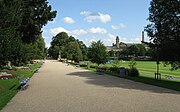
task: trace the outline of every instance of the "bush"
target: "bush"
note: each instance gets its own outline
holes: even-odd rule
[[[87,65],[85,64],[80,64],[81,67],[87,67]]]
[[[96,69],[103,71],[108,71],[109,68],[105,66],[98,66]]]
[[[111,72],[119,73],[119,67],[110,67],[109,70]]]
[[[134,68],[126,69],[126,71],[128,76],[138,77],[139,76],[139,72],[137,68],[133,67]]]
[[[90,68],[97,68],[99,66],[95,65],[90,65]]]

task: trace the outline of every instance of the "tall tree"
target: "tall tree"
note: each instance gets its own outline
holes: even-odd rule
[[[127,48],[129,56],[130,55],[138,56],[139,52],[140,52],[140,48],[136,45],[133,45]]]
[[[147,33],[151,40],[151,42],[147,44],[149,44],[151,48],[156,49],[158,56],[160,60],[165,61],[169,63],[175,68],[180,68],[180,25],[180,4],[179,0],[152,0],[151,3],[151,5],[149,9],[149,16],[148,20],[151,22],[145,29]]]
[[[65,51],[67,52],[65,52],[67,55],[67,59],[74,60],[76,62],[82,61],[83,58],[81,49],[80,48],[78,43],[76,42],[78,41],[71,41],[73,42],[69,42],[65,47]]]
[[[80,42],[77,38],[77,41],[82,52],[83,60],[83,61],[88,59],[87,55],[88,51],[88,49],[85,44],[81,41]]]
[[[99,66],[99,64],[103,64],[107,62],[108,58],[108,54],[106,50],[106,48],[103,43],[99,40],[100,41],[94,42],[92,42],[90,48],[89,46],[88,55],[89,60],[93,62],[93,63],[97,63]]]
[[[19,29],[22,35],[22,38],[23,42],[28,43],[34,42],[38,35],[39,36],[41,33],[41,28],[44,26],[42,25],[46,25],[48,21],[52,21],[56,16],[56,11],[52,11],[52,9],[50,5],[49,6],[47,0],[22,0],[21,6],[20,8],[22,15],[22,21]]]
[[[16,58],[21,58],[17,56],[18,52],[21,48],[21,36],[19,32],[18,31],[19,25],[21,22],[21,14],[19,10],[19,8],[21,4],[21,0],[9,0],[11,1],[5,0],[0,0],[0,65],[4,65],[8,62],[6,61],[13,61],[15,57]]]

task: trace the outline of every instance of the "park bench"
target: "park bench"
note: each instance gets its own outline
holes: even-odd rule
[[[76,68],[77,68],[81,67],[80,66],[78,63],[76,66],[75,64]]]
[[[27,78],[21,78],[23,77],[19,78],[20,88],[20,90],[24,90],[27,89],[28,85],[29,86],[28,82],[30,78],[29,77]]]
[[[34,73],[37,73],[38,72],[40,68],[38,68],[34,70]]]
[[[165,78],[168,79],[173,79],[173,77],[168,75],[164,75]]]

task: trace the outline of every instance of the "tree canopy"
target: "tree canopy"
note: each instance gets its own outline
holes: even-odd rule
[[[76,40],[73,36],[67,36],[69,35],[65,32],[61,32],[59,33],[55,36],[52,39],[51,45],[48,51],[50,57],[55,58],[53,59],[57,59],[59,54],[59,52],[61,52],[61,56],[62,58],[66,58],[71,60],[75,60],[73,61],[78,62],[82,60],[86,60],[87,58],[87,48],[85,44],[81,41],[80,42],[77,38]]]
[[[89,60],[93,62],[93,63],[97,63],[99,66],[99,64],[103,64],[107,62],[108,58],[108,54],[106,50],[106,48],[103,43],[99,40],[100,41],[94,42],[92,42],[90,48],[89,46],[88,55]]]
[[[157,53],[160,60],[167,62],[173,65],[174,68],[180,68],[180,25],[180,4],[179,0],[152,0],[151,3],[151,5],[149,9],[149,16],[148,21],[149,19],[150,23],[145,29],[145,30],[150,38],[151,42],[146,44],[149,44],[151,48],[156,49],[156,53]]]
[[[28,43],[34,42],[37,37],[37,36],[41,34],[41,27],[42,29],[43,25],[46,25],[48,21],[52,21],[56,16],[56,11],[52,11],[52,9],[50,5],[49,6],[47,0],[22,0],[21,7],[20,7],[22,19],[22,21],[19,29],[22,34],[22,38],[23,42]]]
[[[42,58],[44,55],[44,51],[45,45],[44,40],[41,35],[41,30],[42,26],[46,24],[47,22],[52,20],[56,15],[56,11],[51,11],[51,6],[49,5],[48,4],[47,0],[0,0],[0,52],[0,65],[3,66],[7,64],[7,61],[11,61],[13,65],[18,65],[22,63],[24,63],[32,59],[37,58]]]

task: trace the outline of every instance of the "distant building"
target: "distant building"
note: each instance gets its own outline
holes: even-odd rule
[[[144,32],[142,32],[142,38],[141,36],[142,39],[141,43],[128,43],[120,42],[120,40],[118,36],[116,38],[116,43],[114,44],[113,42],[112,46],[106,46],[108,52],[109,51],[120,51],[124,50],[133,45],[140,44],[142,44],[146,47],[144,48],[148,49],[148,46],[143,44],[143,43],[142,42],[144,42]]]

